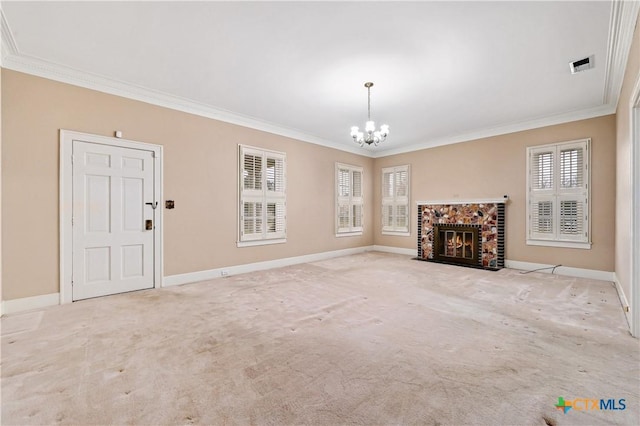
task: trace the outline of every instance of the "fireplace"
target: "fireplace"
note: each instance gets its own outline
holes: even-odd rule
[[[479,235],[480,225],[463,225],[448,224],[444,225],[434,225],[434,243],[433,260],[448,263],[472,265],[479,266],[479,254],[481,250]]]
[[[505,257],[505,207],[508,197],[502,199],[457,201],[432,201],[418,202],[418,260],[450,263],[462,266],[477,267],[489,270],[498,270],[504,267]]]

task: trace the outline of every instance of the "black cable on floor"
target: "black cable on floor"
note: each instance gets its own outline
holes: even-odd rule
[[[525,271],[521,271],[520,274],[527,274],[533,272],[535,272],[548,269],[552,269],[551,274],[553,274],[556,268],[557,268],[563,265],[559,264],[552,267],[545,267],[532,270]]]

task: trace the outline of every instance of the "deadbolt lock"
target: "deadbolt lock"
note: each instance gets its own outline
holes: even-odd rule
[[[145,221],[145,229],[148,230],[153,230],[153,220],[149,219]]]

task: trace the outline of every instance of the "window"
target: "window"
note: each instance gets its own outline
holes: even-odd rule
[[[240,190],[239,203],[239,235],[238,246],[244,246],[286,242],[286,154],[239,145],[239,186]]]
[[[361,235],[363,230],[363,189],[362,185],[363,177],[363,169],[359,167],[336,163],[336,232],[337,236]]]
[[[409,235],[409,178],[409,165],[382,168],[382,233],[394,235]]]
[[[528,164],[527,223],[527,244],[577,248],[590,248],[589,205],[589,139],[527,148]]]

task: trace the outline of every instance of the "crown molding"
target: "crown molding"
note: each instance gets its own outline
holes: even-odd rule
[[[4,62],[4,57],[11,55],[16,55],[18,51],[16,43],[7,21],[0,1],[0,50],[1,48],[0,57],[0,67],[2,67]]]
[[[436,139],[395,149],[377,151],[373,157],[376,158],[405,153],[441,146],[471,141],[496,136],[534,129],[560,124],[614,114],[616,109],[615,105],[603,105],[597,107],[569,112],[511,124],[489,128],[471,132]]]
[[[281,126],[251,117],[212,107],[208,105],[158,91],[108,78],[18,53],[5,55],[2,62],[2,67],[13,70],[93,90],[217,120],[298,140],[371,158],[377,158],[478,139],[558,124],[601,116],[615,113],[615,106],[608,105],[502,126],[446,137],[395,149],[381,149],[378,145],[376,152],[368,147],[363,148],[338,143],[317,137],[298,130]],[[11,52],[10,46],[6,51]]]
[[[617,106],[618,100],[621,90],[624,78],[625,70],[633,38],[636,23],[640,10],[640,1],[629,1],[613,0],[610,18],[608,47],[607,52],[605,76],[605,86],[603,96],[603,103],[605,104]]]
[[[574,111],[527,121],[520,122],[432,140],[395,149],[381,150],[374,153],[373,157],[378,158],[446,145],[470,141],[478,139],[522,131],[607,115],[615,113],[624,78],[625,71],[635,30],[636,22],[640,13],[640,1],[613,0],[609,28],[609,40],[607,52],[605,76],[605,86],[603,96],[603,105],[591,108]]]
[[[363,150],[359,147],[338,143],[308,134],[299,130],[282,126],[252,117],[213,107],[209,105],[144,87],[120,81],[59,64],[54,63],[20,53],[12,36],[3,14],[2,19],[2,46],[3,50],[2,67],[16,71],[109,94],[118,96],[221,121],[294,139],[367,157],[372,157],[372,152]]]
[[[1,32],[2,36],[0,62],[1,67],[73,85],[196,115],[290,138],[371,158],[377,158],[500,135],[602,116],[615,113],[637,19],[640,8],[640,1],[614,1],[612,3],[608,52],[606,63],[606,77],[603,98],[603,105],[596,107],[501,126],[445,137],[403,147],[387,149],[379,147],[375,150],[338,143],[311,135],[296,129],[282,126],[253,117],[243,115],[159,91],[109,78],[20,53],[0,4]]]

